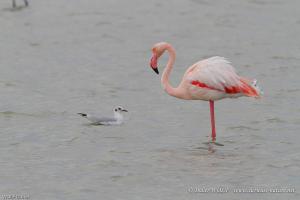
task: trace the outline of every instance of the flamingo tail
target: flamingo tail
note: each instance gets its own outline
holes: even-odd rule
[[[257,80],[255,79],[252,81],[250,81],[244,78],[241,78],[242,88],[242,92],[247,96],[257,98],[261,98],[263,94],[263,92],[260,88],[257,83]]]

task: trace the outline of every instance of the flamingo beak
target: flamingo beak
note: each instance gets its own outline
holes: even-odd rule
[[[129,111],[125,109],[121,110],[124,112],[128,112]]]
[[[159,73],[157,66],[157,62],[158,58],[156,54],[154,52],[153,55],[151,59],[150,64],[151,68],[153,69],[156,74],[160,74]]]
[[[156,74],[159,74],[158,68],[152,68]]]

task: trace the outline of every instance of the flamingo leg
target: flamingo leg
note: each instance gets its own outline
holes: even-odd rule
[[[215,122],[214,107],[214,101],[210,100],[209,102],[210,104],[210,108],[211,122],[211,126],[212,132],[211,136],[213,144],[216,140],[216,135]]]
[[[27,0],[24,0],[25,6],[28,6],[29,5]]]
[[[13,0],[12,3],[13,8],[17,7],[16,6],[16,4],[15,0]]]

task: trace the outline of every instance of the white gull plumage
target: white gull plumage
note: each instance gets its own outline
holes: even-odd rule
[[[81,116],[88,119],[91,123],[93,125],[119,125],[123,123],[124,122],[124,118],[122,114],[124,112],[128,112],[127,110],[120,106],[118,106],[113,109],[114,115],[113,117],[104,117],[96,116],[91,114],[81,113],[77,113]]]

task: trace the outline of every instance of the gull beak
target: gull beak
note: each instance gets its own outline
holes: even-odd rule
[[[125,109],[121,110],[124,112],[128,112],[129,111]]]

